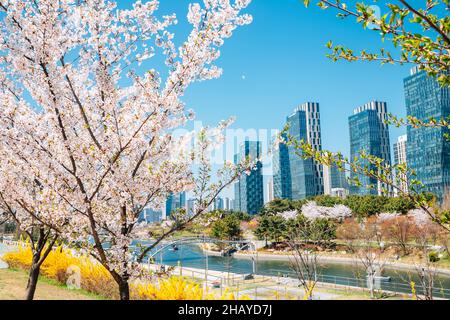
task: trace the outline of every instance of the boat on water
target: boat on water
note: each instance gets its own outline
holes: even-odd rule
[[[389,276],[374,276],[374,280],[376,280],[384,282],[389,282],[393,279]]]

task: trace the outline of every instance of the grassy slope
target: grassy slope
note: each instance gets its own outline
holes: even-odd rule
[[[72,290],[59,284],[55,281],[40,277],[37,288],[35,299],[38,300],[93,300],[102,299],[100,297],[82,290]],[[25,291],[27,280],[27,276],[26,272],[20,270],[0,269],[0,300],[21,300],[25,295]]]

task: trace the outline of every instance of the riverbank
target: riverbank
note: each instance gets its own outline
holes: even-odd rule
[[[219,295],[226,291],[231,292],[238,298],[245,296],[253,300],[301,300],[305,297],[305,292],[300,284],[299,280],[294,277],[287,277],[263,275],[258,274],[246,280],[243,274],[229,272],[210,270],[188,267],[172,266],[165,266],[166,269],[172,267],[171,274],[188,278],[203,285],[206,283],[209,291],[213,291]],[[370,300],[370,295],[367,288],[318,281],[313,295],[315,300]],[[386,290],[377,290],[378,293],[382,299],[410,299],[411,295],[407,293],[398,293]],[[160,269],[161,265],[147,265],[146,267],[150,270],[156,271]]]
[[[291,261],[293,256],[287,253],[281,253],[277,254],[260,252],[256,254],[254,252],[248,253],[237,252],[233,254],[233,257],[237,259],[245,259],[250,260],[256,257],[258,259],[270,261],[283,261],[287,262]],[[319,253],[317,257],[319,263],[333,263],[340,264],[357,265],[361,265],[361,263],[357,258],[353,257],[347,257],[327,255]],[[396,261],[386,261],[385,264],[385,268],[390,269],[395,269],[407,271],[416,271],[416,267],[414,264]],[[221,252],[215,251],[205,248],[205,245],[199,245],[204,252],[209,255],[214,256],[221,256]],[[450,276],[450,269],[442,268],[436,268],[436,272],[442,275]]]

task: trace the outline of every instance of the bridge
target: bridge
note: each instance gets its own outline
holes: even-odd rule
[[[176,246],[177,247],[181,245],[197,244],[202,243],[218,243],[227,244],[235,246],[237,245],[241,245],[239,249],[241,250],[252,247],[256,252],[256,246],[252,241],[248,240],[224,240],[213,238],[200,236],[198,237],[190,237],[175,239],[165,242],[155,250],[149,253],[148,258],[154,258],[158,254],[169,248]]]
[[[239,250],[251,249],[254,253],[252,257],[253,269],[253,273],[256,273],[257,249],[255,242],[248,240],[224,240],[202,236],[196,237],[189,237],[174,239],[165,242],[158,246],[147,255],[149,264],[153,261],[155,261],[155,257],[159,254],[170,248],[186,245],[192,244],[211,243],[218,244],[216,243],[227,244]],[[208,251],[203,251],[206,252],[206,256]]]

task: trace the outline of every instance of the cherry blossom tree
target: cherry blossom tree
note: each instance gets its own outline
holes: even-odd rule
[[[327,218],[334,220],[341,221],[352,216],[352,210],[345,205],[337,204],[331,207],[318,206],[315,201],[310,201],[301,207],[302,214],[306,217],[310,219]]]
[[[27,160],[22,161],[18,158],[12,157],[13,153],[5,154],[4,152],[0,152],[1,163],[0,168],[2,178],[0,181],[0,208],[8,219],[14,222],[29,243],[32,254],[32,260],[27,283],[25,299],[32,300],[35,293],[41,266],[53,248],[61,233],[61,230],[66,226],[68,221],[64,217],[64,203],[57,203],[59,201],[51,189],[45,188],[45,185],[40,182],[44,178],[40,173],[34,174],[28,171]]]
[[[158,206],[169,194],[195,188],[200,205],[194,217],[201,214],[219,192],[251,166],[225,165],[220,182],[211,182],[211,174],[206,152],[215,141],[202,134],[193,153],[188,146],[192,133],[177,138],[173,133],[175,129],[183,126],[194,117],[181,100],[188,86],[194,82],[220,77],[221,71],[214,63],[220,56],[220,48],[237,27],[251,22],[251,16],[240,12],[248,6],[250,0],[204,0],[203,6],[196,4],[189,5],[188,20],[193,29],[177,50],[174,35],[168,29],[178,22],[175,15],[157,16],[158,1],[136,2],[128,9],[119,9],[114,1],[100,0],[75,1],[71,0],[54,1],[50,0],[32,1],[11,0],[0,1],[1,19],[0,26],[1,120],[9,123],[11,129],[2,138],[17,146],[19,155],[27,158],[27,171],[44,178],[38,181],[46,192],[39,199],[46,208],[56,204],[69,209],[53,212],[59,218],[71,217],[70,228],[61,231],[61,236],[85,250],[107,269],[118,285],[121,299],[129,300],[129,282],[139,271],[137,263],[132,262],[131,246],[138,217],[145,207]],[[190,219],[179,221],[153,245],[183,227]],[[160,65],[154,56],[162,56],[167,68],[160,71],[146,67]],[[191,164],[197,160],[200,164],[199,178],[194,177]],[[227,122],[219,125],[216,131],[221,132]],[[150,249],[146,248],[140,256],[141,261]],[[7,167],[2,173],[9,175]]]

